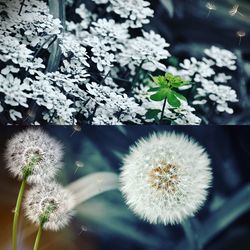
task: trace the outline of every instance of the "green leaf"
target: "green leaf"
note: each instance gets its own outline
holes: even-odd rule
[[[180,107],[181,103],[178,98],[177,98],[173,92],[174,91],[169,91],[167,95],[167,100],[170,105],[175,108],[176,108]]]
[[[150,99],[156,101],[161,101],[165,99],[166,97],[167,99],[167,96],[170,90],[166,88],[162,89],[159,89],[161,90],[156,93],[150,96]]]
[[[146,114],[147,115],[145,115],[147,119],[153,119],[157,118],[157,115],[162,111],[158,109],[149,109]]]
[[[177,93],[177,92],[172,90],[172,93],[179,99],[184,100],[182,101],[187,101],[186,97],[179,93]]]
[[[150,92],[155,92],[161,89],[160,87],[153,87],[148,90]]]

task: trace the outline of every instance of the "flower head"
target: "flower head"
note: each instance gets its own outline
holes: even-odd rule
[[[172,224],[179,223],[195,213],[199,209],[206,199],[207,192],[211,179],[210,161],[208,155],[200,145],[185,136],[172,133],[165,133],[161,134],[154,134],[149,138],[140,140],[132,149],[130,153],[125,158],[120,179],[121,181],[121,189],[125,196],[127,203],[132,210],[141,217],[151,223],[157,223]]]
[[[62,147],[60,143],[59,143],[41,130],[32,128],[24,131],[17,134],[8,142],[5,156],[7,163],[7,167],[13,175],[20,179],[27,178],[27,182],[32,183],[41,183],[49,180],[53,178],[61,165],[62,155]]]
[[[26,216],[34,223],[38,225],[42,224],[44,229],[56,231],[60,230],[68,224],[71,217],[72,213],[70,208],[73,207],[74,202],[71,194],[65,189],[59,185],[55,183],[51,183],[44,185],[38,185],[31,189],[27,194],[25,198],[24,205]]]

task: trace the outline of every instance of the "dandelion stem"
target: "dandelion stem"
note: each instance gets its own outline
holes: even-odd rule
[[[164,101],[161,113],[160,122],[163,120],[165,108],[166,104],[167,98],[165,98]]]
[[[42,222],[39,226],[39,228],[37,233],[35,242],[34,247],[33,249],[36,250],[38,250],[39,245],[43,229],[43,224]]]
[[[14,216],[13,224],[12,235],[12,249],[15,250],[17,249],[17,229],[19,218],[21,206],[22,201],[25,188],[26,184],[26,178],[24,178],[21,184],[21,185],[18,196],[15,209]]]

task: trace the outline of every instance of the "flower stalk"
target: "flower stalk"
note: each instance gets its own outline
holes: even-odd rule
[[[21,185],[18,196],[15,209],[13,222],[12,235],[12,248],[13,250],[17,250],[17,233],[18,223],[20,215],[21,206],[25,189],[26,183],[26,179],[28,178],[24,178],[21,184]]]
[[[41,237],[43,229],[43,224],[42,222],[39,226],[39,228],[37,233],[35,242],[34,247],[33,249],[36,250],[38,250]]]

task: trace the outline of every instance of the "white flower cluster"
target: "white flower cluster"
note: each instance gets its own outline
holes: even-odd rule
[[[104,4],[108,3],[109,4],[107,8],[108,12],[114,12],[120,16],[122,18],[126,19],[126,23],[132,28],[136,28],[141,27],[145,24],[149,23],[149,19],[148,18],[153,16],[154,12],[153,10],[149,8],[150,4],[148,1],[140,0],[129,0],[125,1],[121,0],[92,0],[97,4]]]
[[[133,123],[140,123],[140,119],[138,119],[138,115],[141,116],[145,113],[145,109],[139,106],[132,97],[129,97],[125,94],[123,89],[111,88],[108,86],[100,86],[96,83],[92,82],[91,84],[86,84],[87,91],[90,95],[93,102],[88,105],[93,105],[94,102],[96,104],[90,108],[91,112],[95,112],[95,117],[93,117],[93,124],[99,124],[103,125],[108,124],[123,124],[124,122],[128,122],[133,121]]]
[[[17,14],[21,4],[21,0],[13,0],[7,1],[1,0],[0,3],[5,6],[4,11],[6,12],[8,19],[4,16],[0,17],[2,29],[1,27],[0,30],[4,35],[8,35],[12,37],[11,33],[15,33],[15,38],[25,44],[29,45],[33,47],[38,44],[40,45],[46,41],[52,36],[60,33],[61,24],[59,19],[54,19],[50,13],[48,7],[45,2],[36,0],[26,0],[22,9],[22,15]]]
[[[140,66],[144,69],[150,71],[155,71],[157,68],[165,72],[166,68],[162,63],[158,62],[163,59],[167,59],[170,55],[166,48],[170,46],[161,36],[153,31],[147,32],[143,31],[143,37],[137,37],[128,41],[120,56],[120,62],[121,66],[128,65],[133,72],[136,66]]]
[[[88,37],[84,39],[84,43],[92,48],[91,50],[93,54],[92,61],[96,63],[99,71],[107,73],[113,65],[116,60],[116,54],[124,48],[124,45],[127,41],[129,37],[127,26],[124,24],[115,23],[115,20],[99,19],[95,22],[93,22],[90,28],[90,32]]]
[[[6,116],[7,123],[29,122],[33,124],[50,123],[73,125],[77,123],[100,124],[113,124],[144,123],[153,122],[152,118],[147,118],[147,112],[151,110],[162,110],[163,102],[150,101],[148,85],[142,86],[148,79],[148,72],[152,73],[158,70],[172,72],[175,76],[179,75],[189,81],[195,82],[195,93],[188,102],[182,100],[180,108],[174,108],[167,103],[163,116],[172,124],[200,124],[201,120],[197,115],[193,105],[215,102],[218,112],[233,113],[229,103],[237,101],[236,93],[230,87],[225,85],[232,77],[222,72],[216,72],[225,68],[232,70],[236,69],[235,56],[231,52],[214,47],[204,51],[207,56],[199,60],[195,58],[185,59],[180,65],[180,69],[165,66],[163,62],[171,56],[168,50],[169,45],[164,38],[152,31],[145,31],[140,27],[148,22],[153,13],[149,6],[149,2],[142,0],[131,0],[127,1],[113,0],[94,0],[93,6],[98,5],[98,11],[92,12],[88,5],[80,4],[77,8],[69,4],[66,8],[73,8],[77,18],[67,17],[66,24],[64,30],[59,20],[53,18],[45,1],[29,0],[25,1],[21,14],[18,14],[22,4],[22,0],[14,0],[6,1],[0,0],[0,63],[5,67],[1,67],[0,78],[0,112]],[[52,61],[58,66],[53,72],[49,72]],[[56,60],[51,60],[57,45],[58,51]],[[191,84],[182,86],[182,90],[193,87]],[[30,111],[33,116],[26,119]],[[141,28],[135,32],[134,28]],[[160,117],[160,111],[156,116]]]
[[[222,72],[217,73],[216,66],[222,70],[223,68],[229,70],[236,70],[236,56],[231,52],[227,50],[213,46],[209,49],[205,49],[204,52],[209,58],[203,58],[200,61],[193,57],[189,59],[185,59],[180,65],[180,70],[173,67],[168,67],[168,71],[174,74],[180,75],[187,80],[194,83],[184,87],[187,88],[196,87],[197,93],[193,102],[194,105],[203,105],[209,101],[211,101],[216,104],[216,110],[219,112],[225,112],[229,114],[233,114],[233,109],[229,107],[229,103],[238,102],[237,95],[234,89],[227,85],[225,85],[232,77]]]

